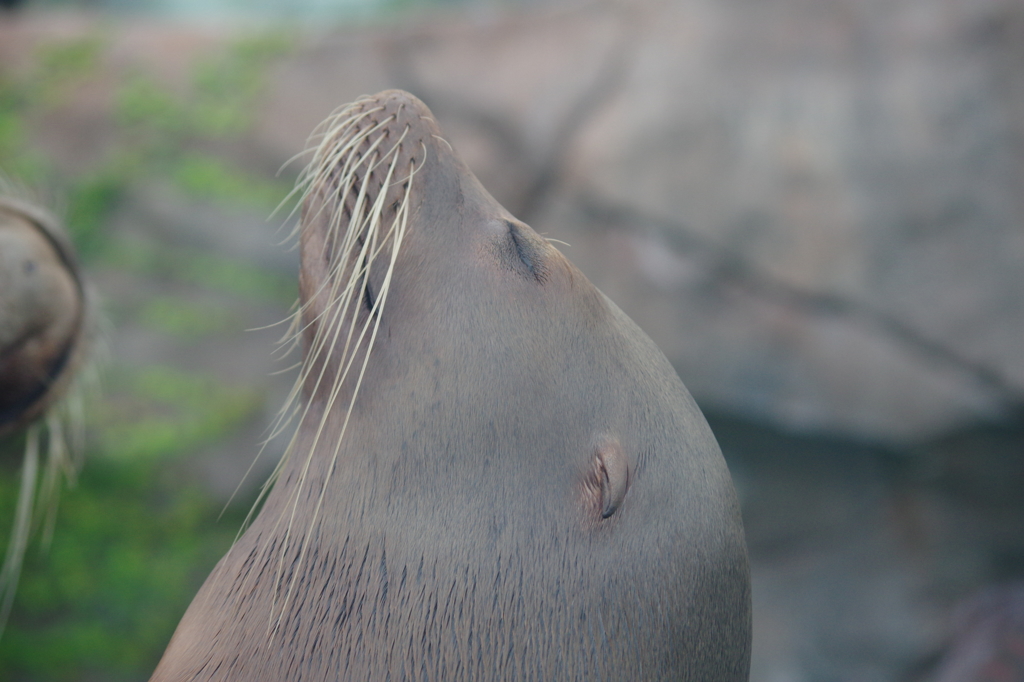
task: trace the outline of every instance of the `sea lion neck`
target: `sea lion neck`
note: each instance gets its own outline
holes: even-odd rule
[[[390,91],[349,104],[326,121],[302,179],[300,306],[294,324],[304,359],[287,414],[298,415],[295,435],[259,516],[212,574],[182,620],[153,680],[403,679],[446,680],[745,680],[749,663],[749,578],[738,507],[725,464],[704,419],[669,363],[648,338],[548,242],[497,204],[458,158],[423,104],[407,93]]]

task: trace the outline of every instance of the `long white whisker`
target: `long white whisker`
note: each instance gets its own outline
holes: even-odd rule
[[[368,118],[385,109],[365,97],[335,112],[311,134],[308,148],[292,159],[312,155],[282,205],[299,197],[303,218],[293,227],[291,237],[307,229],[319,229],[327,261],[326,274],[292,311],[287,330],[277,345],[285,353],[305,342],[304,356],[294,384],[261,445],[260,452],[294,422],[305,423],[310,417],[313,400],[301,401],[302,396],[325,396],[312,440],[303,442],[304,459],[290,472],[287,498],[273,525],[273,533],[263,536],[259,552],[265,556],[274,542],[276,557],[267,636],[272,637],[285,617],[307,555],[352,416],[354,405],[366,376],[369,358],[381,328],[382,313],[391,291],[397,259],[408,227],[412,179],[419,167],[411,163],[407,174],[399,171],[402,144],[407,144],[408,125],[395,140],[391,135],[400,110],[377,120]],[[314,474],[314,454],[322,448],[344,385],[353,384],[338,434],[332,434],[330,461],[319,486],[309,523],[301,534],[295,526],[301,517],[299,503],[312,497],[306,489]],[[295,432],[245,520],[245,526],[298,450],[299,430]],[[371,304],[368,296],[372,273],[386,253],[388,258],[380,289]],[[390,220],[384,218],[391,189],[405,183]],[[365,299],[369,311],[359,313]],[[286,567],[291,576],[284,587]]]

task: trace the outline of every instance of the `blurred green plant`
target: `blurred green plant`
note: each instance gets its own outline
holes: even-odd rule
[[[193,249],[155,244],[129,236],[110,240],[105,247],[102,262],[106,266],[148,277],[170,279],[183,283],[199,286],[212,291],[230,294],[261,302],[274,302],[287,305],[296,299],[296,285],[294,280],[243,261]],[[182,306],[192,306],[189,301],[179,299]]]
[[[93,408],[90,423],[92,450],[77,485],[63,496],[60,516],[47,552],[29,553],[10,626],[0,642],[0,679],[71,680],[86,678],[135,679],[151,671],[185,608],[215,561],[226,551],[247,510],[247,500],[235,505],[218,523],[219,506],[184,474],[185,458],[203,447],[210,447],[261,412],[264,397],[256,387],[228,385],[206,374],[189,374],[175,368],[150,366],[142,369],[111,368],[104,398]],[[16,499],[17,472],[0,468],[0,501]],[[13,507],[0,504],[0,527],[11,524]]]
[[[243,500],[217,524],[220,508],[187,475],[189,457],[220,442],[263,412],[263,390],[168,366],[133,367],[116,362],[107,370],[104,395],[91,404],[88,461],[73,489],[64,493],[48,552],[30,550],[10,623],[0,642],[0,680],[140,679],[149,674],[201,581],[230,544],[249,507]],[[249,130],[268,69],[291,49],[292,39],[284,33],[243,38],[196,62],[188,87],[173,91],[139,70],[118,88],[114,103],[115,127],[109,150],[99,165],[69,176],[30,143],[36,121],[64,104],[70,95],[102,73],[105,40],[102,34],[44,45],[21,70],[0,63],[0,166],[23,183],[65,195],[68,228],[87,266],[173,285],[154,298],[134,302],[124,314],[175,343],[195,343],[241,325],[228,309],[234,299],[286,305],[295,299],[295,282],[253,264],[207,252],[165,245],[107,229],[116,208],[135,189],[148,183],[171,187],[185,199],[270,212],[292,186],[248,170],[220,151]],[[11,458],[0,457],[0,528],[10,528],[17,481]],[[197,288],[212,296],[193,296]]]
[[[103,251],[107,241],[104,228],[106,219],[123,195],[125,184],[121,175],[108,167],[85,175],[77,179],[70,190],[67,212],[67,221],[79,252],[85,258],[90,258]]]
[[[201,302],[196,302],[177,296],[157,296],[144,301],[137,315],[137,319],[144,325],[152,329],[180,338],[185,341],[201,341],[210,336],[242,328],[243,324],[230,307]]]
[[[171,174],[176,186],[187,194],[198,199],[246,205],[261,208],[270,211],[277,207],[289,190],[280,182],[244,175],[221,159],[193,152],[181,155],[171,167]]]
[[[241,39],[232,45],[231,49],[215,58],[199,64],[194,74],[194,87],[195,97],[190,118],[196,132],[207,136],[216,137],[250,129],[252,122],[253,103],[264,87],[266,70],[276,60],[288,53],[292,47],[292,40],[284,34],[270,33]]]
[[[47,175],[47,167],[44,157],[30,148],[26,143],[27,138],[25,117],[22,112],[25,108],[24,94],[19,83],[14,81],[4,72],[0,70],[0,161],[3,165],[4,172],[12,177],[20,179],[23,183],[38,186]]]
[[[143,369],[128,372],[112,369],[107,398],[97,407],[94,419],[99,447],[106,457],[115,459],[166,458],[192,452],[232,431],[257,413],[263,404],[263,395],[252,387],[226,386],[218,379],[205,374],[191,375],[174,368],[151,366]]]
[[[175,626],[210,567],[227,550],[245,513],[244,504],[233,508],[217,523],[219,507],[177,470],[154,458],[112,459],[95,457],[81,473],[78,486],[64,494],[60,516],[48,552],[30,551],[23,572],[14,619],[0,643],[0,675],[4,679],[64,681],[90,679],[121,680],[145,678],[154,667]],[[0,476],[0,498],[9,499],[14,494],[14,476]],[[0,524],[10,524],[10,509],[0,509]]]
[[[17,71],[0,67],[0,167],[26,185],[62,188],[68,199],[68,226],[86,261],[103,251],[104,222],[132,186],[147,182],[168,183],[189,198],[269,212],[289,194],[291,183],[254,173],[209,150],[231,139],[238,139],[251,129],[256,103],[266,83],[267,69],[291,50],[294,41],[288,33],[274,32],[239,38],[221,51],[195,62],[189,87],[182,92],[173,91],[142,70],[134,72],[117,90],[113,107],[117,130],[104,164],[78,177],[63,177],[57,168],[28,144],[32,120],[61,105],[70,93],[98,76],[102,64],[104,37],[98,34],[41,46],[30,68]]]
[[[104,41],[100,35],[93,34],[61,42],[43,45],[39,51],[32,87],[25,91],[28,96],[38,100],[45,105],[52,106],[64,100],[68,89],[97,74]]]

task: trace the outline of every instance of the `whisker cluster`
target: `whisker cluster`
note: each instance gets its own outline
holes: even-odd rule
[[[282,434],[298,416],[300,424],[308,417],[311,401],[302,402],[302,396],[323,396],[323,410],[312,442],[304,444],[305,458],[289,494],[288,505],[275,523],[287,525],[279,548],[274,593],[267,633],[272,635],[280,624],[289,603],[319,515],[380,326],[381,317],[392,283],[396,262],[408,225],[411,184],[418,169],[413,155],[401,152],[410,146],[408,124],[399,134],[395,122],[402,110],[383,116],[385,109],[370,98],[362,98],[334,112],[310,137],[312,158],[286,202],[298,197],[303,213],[291,239],[305,230],[322,229],[329,274],[295,308],[286,334],[279,343],[288,353],[308,338],[298,377],[263,444]],[[302,498],[307,497],[312,459],[322,440],[326,441],[326,424],[339,402],[346,412],[339,432],[330,432],[331,457],[306,529],[294,528]],[[296,431],[276,468],[264,485],[254,510],[296,453]],[[290,564],[291,579],[281,595],[287,556],[297,549],[298,557]],[[370,302],[371,274],[376,281],[381,267],[385,272]],[[341,386],[354,381],[346,406]],[[359,314],[364,303],[369,309],[366,314]]]

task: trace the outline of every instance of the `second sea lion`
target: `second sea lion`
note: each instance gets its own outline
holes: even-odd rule
[[[0,196],[0,435],[20,428],[40,415],[62,395],[80,359],[85,334],[86,296],[72,248],[57,222],[49,213],[27,201]]]
[[[52,528],[61,474],[73,474],[75,467],[71,443],[81,431],[81,413],[68,398],[84,364],[90,342],[91,299],[84,284],[70,241],[57,218],[34,202],[20,198],[0,176],[0,440],[24,430],[24,447],[11,449],[21,452],[21,475],[13,523],[0,573],[0,635],[12,606],[36,508],[47,510],[45,527]]]

